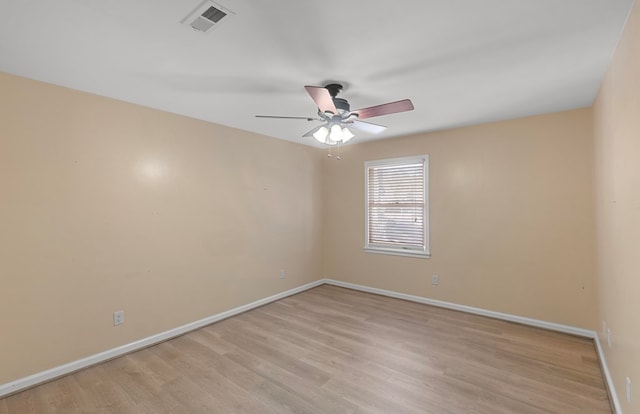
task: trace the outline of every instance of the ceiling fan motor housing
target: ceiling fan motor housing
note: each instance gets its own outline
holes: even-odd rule
[[[337,98],[338,93],[343,89],[343,85],[336,83],[331,83],[324,86],[325,89],[327,89],[331,97],[335,107],[337,110],[339,115],[350,112],[350,106],[347,100],[341,98]]]
[[[333,102],[339,114],[345,113],[350,111],[350,105],[346,99],[341,98],[333,97]]]

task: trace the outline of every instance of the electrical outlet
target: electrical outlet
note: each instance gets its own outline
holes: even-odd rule
[[[631,403],[631,380],[628,376],[626,379],[626,396],[628,403]]]
[[[113,313],[113,322],[114,326],[116,326],[124,323],[124,312],[125,311],[121,310]]]
[[[612,344],[611,341],[611,329],[609,328],[607,328],[607,335],[606,333],[607,343],[610,348]]]
[[[432,277],[432,285],[439,285],[439,276],[436,274],[435,273]]]
[[[284,279],[286,277],[286,273],[285,269],[281,269],[280,272],[279,277],[280,279]]]

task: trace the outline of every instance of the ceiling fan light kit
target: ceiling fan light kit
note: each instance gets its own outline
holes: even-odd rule
[[[317,141],[324,144],[333,145],[340,143],[345,143],[355,136],[347,127],[341,127],[338,123],[334,123],[330,125],[328,124],[317,127],[313,130],[312,135]]]
[[[322,121],[322,125],[316,127],[301,136],[306,137],[313,136],[319,143],[330,145],[345,143],[355,136],[349,128],[355,129],[374,134],[381,133],[387,127],[360,120],[363,119],[401,112],[409,111],[414,109],[412,102],[408,99],[374,106],[351,111],[349,102],[345,99],[336,97],[343,88],[342,84],[332,83],[323,87],[313,86],[305,86],[306,90],[318,107],[318,118],[259,115],[255,117],[268,118],[303,119],[310,121]]]

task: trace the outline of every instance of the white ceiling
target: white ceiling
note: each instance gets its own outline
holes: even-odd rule
[[[215,0],[237,14],[212,32],[201,34],[180,23],[202,0],[0,0],[0,71],[52,83],[312,146],[315,140],[299,136],[316,125],[304,120],[257,119],[254,115],[316,116],[316,106],[304,90],[303,85],[323,85],[330,80],[342,81],[346,87],[340,96],[349,100],[353,109],[408,98],[414,102],[415,111],[371,119],[390,128],[376,137],[360,131],[352,143],[588,106],[593,102],[633,0],[396,0],[392,2],[353,1]]]

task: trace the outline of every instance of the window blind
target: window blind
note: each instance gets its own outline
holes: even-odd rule
[[[367,247],[379,246],[400,249],[425,251],[426,246],[425,207],[425,159],[413,159],[405,162],[387,163],[367,165]]]

